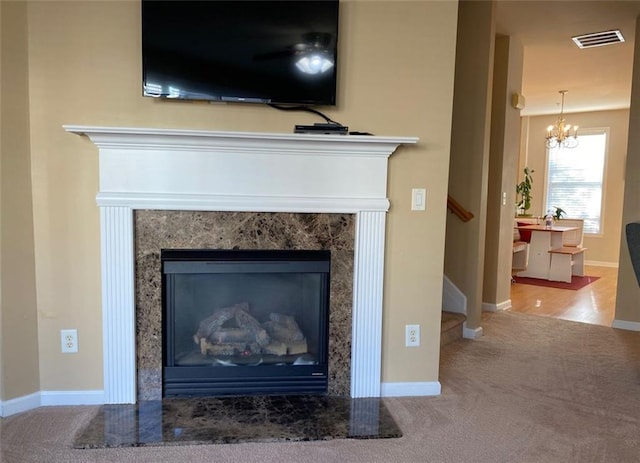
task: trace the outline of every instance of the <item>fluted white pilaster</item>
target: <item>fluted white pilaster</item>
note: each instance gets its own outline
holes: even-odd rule
[[[136,399],[135,325],[134,258],[133,242],[134,238],[132,209],[128,207],[100,207],[101,215],[102,290],[103,350],[104,391],[105,403],[135,403]]]
[[[352,321],[352,342],[351,397],[379,397],[381,381],[382,312],[385,225],[386,213],[382,211],[360,211],[357,215],[354,272],[354,299]]]

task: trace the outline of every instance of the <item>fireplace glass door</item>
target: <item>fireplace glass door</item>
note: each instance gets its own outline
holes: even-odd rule
[[[276,394],[325,394],[328,382],[328,340],[330,251],[182,250],[164,250],[161,254],[163,278],[163,393],[165,397],[178,396]]]

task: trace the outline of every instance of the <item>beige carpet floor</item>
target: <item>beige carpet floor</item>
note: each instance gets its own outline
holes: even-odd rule
[[[485,336],[475,341],[462,340],[443,347],[441,369],[442,396],[434,397],[384,399],[403,432],[403,438],[376,440],[341,440],[260,444],[236,444],[85,450],[71,449],[74,435],[96,413],[97,407],[46,407],[0,420],[1,463],[104,462],[179,462],[298,463],[343,462],[347,463],[496,462],[640,462],[640,334],[605,327],[506,312],[487,315],[483,325]]]

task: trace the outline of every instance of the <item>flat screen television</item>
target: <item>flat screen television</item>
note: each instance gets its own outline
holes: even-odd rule
[[[256,0],[168,1],[142,0],[142,60],[143,94],[152,97],[217,101],[307,105],[335,105],[339,6],[339,0]]]

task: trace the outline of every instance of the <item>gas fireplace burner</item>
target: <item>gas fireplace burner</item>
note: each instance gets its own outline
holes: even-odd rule
[[[328,384],[328,343],[330,251],[165,249],[161,253],[163,280],[163,396],[210,396],[264,394],[326,394]]]

